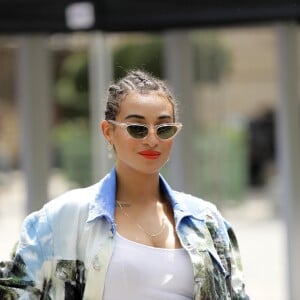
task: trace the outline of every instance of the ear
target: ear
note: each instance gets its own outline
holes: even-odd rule
[[[100,128],[104,137],[109,144],[113,143],[112,142],[112,133],[113,129],[111,124],[106,120],[102,120],[100,124]]]

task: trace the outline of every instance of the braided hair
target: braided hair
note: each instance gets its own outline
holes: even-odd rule
[[[171,104],[173,108],[173,118],[175,123],[177,116],[177,105],[176,101],[168,88],[165,83],[161,80],[143,71],[139,70],[135,70],[133,71],[129,71],[127,75],[115,83],[109,86],[107,98],[106,102],[105,117],[106,120],[115,120],[117,115],[119,111],[121,101],[125,99],[127,95],[131,92],[142,94],[147,94],[152,92],[156,92],[160,95],[166,98]]]

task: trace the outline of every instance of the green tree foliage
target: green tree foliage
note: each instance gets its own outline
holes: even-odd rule
[[[217,37],[217,36],[210,34],[204,34],[201,38],[193,38],[194,51],[195,69],[194,69],[196,81],[200,82],[211,83],[219,83],[230,70],[231,57],[229,52]]]
[[[114,53],[114,77],[117,79],[125,75],[126,71],[132,69],[140,68],[145,70],[160,78],[164,78],[164,65],[163,60],[164,52],[162,39],[154,38],[142,43],[139,41],[132,41],[117,47]],[[194,72],[196,81],[215,83],[219,82],[230,70],[230,54],[215,35],[203,35],[203,37],[194,37],[192,41],[193,45],[194,61]]]
[[[143,69],[160,78],[164,77],[163,76],[163,50],[162,43],[160,39],[155,38],[144,43],[138,41],[134,41],[117,47],[114,53],[114,76],[116,80],[124,76],[128,70],[133,69]]]
[[[63,62],[59,71],[58,77],[55,86],[55,95],[56,103],[59,107],[62,112],[63,117],[67,118],[88,117],[89,102],[88,95],[89,86],[88,83],[88,73],[87,54],[84,50],[67,55]]]

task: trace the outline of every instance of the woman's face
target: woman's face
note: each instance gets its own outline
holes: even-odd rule
[[[111,142],[114,146],[116,153],[116,167],[124,169],[129,168],[144,173],[150,174],[157,173],[167,161],[169,157],[173,142],[173,140],[161,140],[156,136],[154,128],[150,129],[147,136],[143,139],[135,139],[128,134],[127,130],[119,126],[114,126],[111,135]],[[171,103],[164,97],[155,92],[143,95],[133,92],[132,92],[121,102],[119,112],[116,117],[116,121],[124,123],[139,123],[149,125],[155,125],[174,122],[173,117],[173,108]]]

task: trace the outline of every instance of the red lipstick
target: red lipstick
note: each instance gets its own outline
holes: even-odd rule
[[[150,159],[157,159],[159,157],[161,153],[157,151],[151,150],[143,150],[145,151],[140,151],[139,154],[145,158]]]

